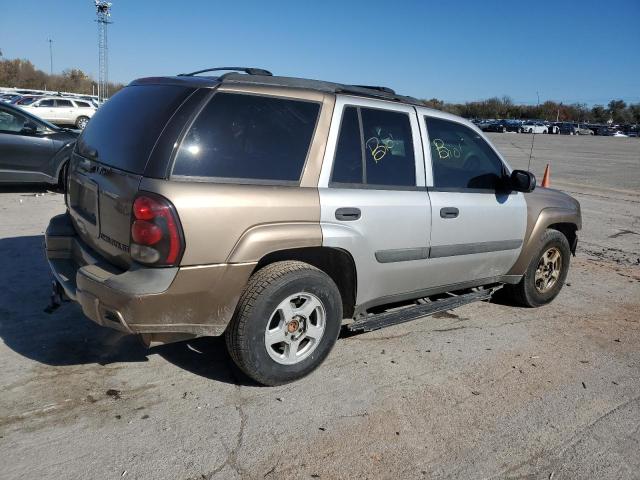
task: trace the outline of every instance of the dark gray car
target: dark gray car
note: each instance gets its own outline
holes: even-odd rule
[[[63,184],[64,169],[67,163],[79,132],[58,127],[40,119],[12,105],[0,103],[0,183],[34,183]]]

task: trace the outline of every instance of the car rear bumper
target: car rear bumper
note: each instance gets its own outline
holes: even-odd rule
[[[46,232],[46,255],[53,275],[68,297],[80,304],[85,315],[97,324],[129,333],[146,334],[186,333],[193,336],[218,335],[224,331],[233,314],[240,295],[256,263],[220,264],[188,267],[152,268],[136,265],[127,270],[122,270],[108,263],[83,243],[76,233],[68,215],[64,214],[52,218]]]

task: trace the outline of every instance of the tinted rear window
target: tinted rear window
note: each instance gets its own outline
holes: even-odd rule
[[[160,133],[174,112],[193,90],[182,86],[166,85],[141,85],[126,87],[117,93],[99,108],[78,140],[78,151],[81,155],[91,158],[97,152],[97,160],[104,164],[136,174],[142,174],[152,149]]]
[[[314,102],[244,94],[217,93],[196,120],[183,140],[174,164],[173,175],[183,176],[217,178],[240,182],[248,180],[252,183],[262,181],[286,181],[297,182],[300,178],[321,106]]]

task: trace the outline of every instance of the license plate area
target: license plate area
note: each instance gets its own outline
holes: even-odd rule
[[[98,205],[98,184],[92,180],[85,177],[73,176],[69,180],[69,205],[71,209],[86,221],[97,227],[99,206]]]

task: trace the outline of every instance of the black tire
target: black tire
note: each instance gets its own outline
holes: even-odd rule
[[[66,187],[66,181],[68,169],[68,160],[66,160],[62,166],[58,177],[58,182],[56,186],[57,191],[61,193],[65,193]]]
[[[268,265],[252,275],[240,299],[233,317],[225,333],[227,348],[231,357],[239,368],[248,376],[260,384],[272,386],[279,385],[294,381],[308,375],[323,362],[335,344],[340,331],[342,319],[342,303],[339,290],[331,278],[320,270],[308,264],[297,261],[283,261]],[[324,332],[317,345],[310,355],[296,363],[287,365],[276,362],[270,355],[265,344],[265,332],[278,305],[288,297],[300,292],[314,294],[320,301],[326,313]]]
[[[518,133],[523,133],[523,132],[522,128],[518,128]]]
[[[83,116],[79,116],[76,120],[75,124],[76,128],[81,129],[79,130],[84,130],[89,121],[89,117]]]
[[[516,285],[506,285],[503,290],[505,295],[514,302],[522,306],[529,307],[539,307],[549,303],[558,295],[564,284],[569,270],[571,253],[569,244],[567,239],[561,232],[551,229],[547,229],[539,240],[539,245],[529,264],[525,274],[520,282]],[[543,255],[552,248],[556,248],[560,252],[561,268],[558,278],[553,286],[547,291],[541,292],[536,288],[535,281],[536,271]]]

